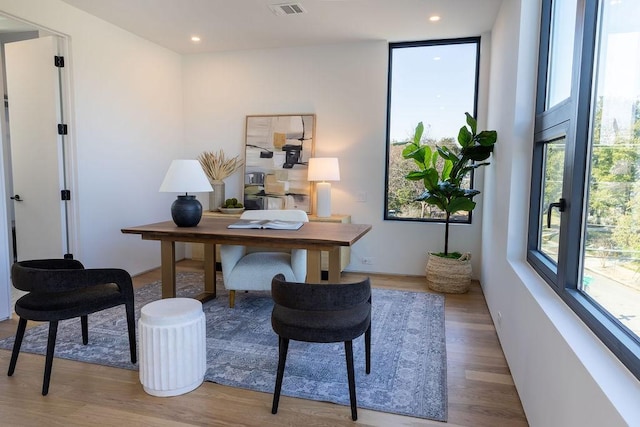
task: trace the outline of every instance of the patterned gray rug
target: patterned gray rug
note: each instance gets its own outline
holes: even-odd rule
[[[370,376],[364,373],[364,340],[361,336],[354,343],[358,407],[442,421],[447,419],[446,352],[444,329],[444,297],[436,294],[374,289],[372,299],[373,306],[372,329],[372,367]],[[207,364],[206,381],[269,393],[273,393],[278,355],[278,340],[270,325],[270,315],[273,304],[268,294],[261,292],[240,293],[236,296],[236,309],[228,308],[228,293],[223,289],[218,289],[218,298],[203,305],[207,321]],[[349,405],[349,397],[343,344],[312,344],[291,341],[282,390],[282,395]],[[130,363],[124,307],[117,307],[89,316],[89,345],[82,346],[79,319],[64,321],[59,326],[55,357],[130,369],[138,369]],[[45,354],[48,325],[41,325],[26,332],[21,351]],[[178,273],[178,296],[191,296],[200,292],[203,281],[201,273]],[[142,306],[161,297],[159,281],[136,290],[136,319]],[[0,348],[11,349],[14,341],[13,337],[0,340]]]

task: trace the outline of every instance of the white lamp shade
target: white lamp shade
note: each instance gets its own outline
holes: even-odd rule
[[[177,192],[181,193],[196,192],[211,192],[213,189],[199,161],[197,160],[173,160],[159,189],[160,192]]]
[[[308,166],[308,181],[339,181],[340,179],[339,163],[337,158],[310,158]]]

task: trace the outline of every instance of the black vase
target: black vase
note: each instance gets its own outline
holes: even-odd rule
[[[173,203],[171,207],[171,214],[173,220],[178,227],[194,227],[199,223],[202,216],[202,204],[196,199],[195,195],[180,195]]]

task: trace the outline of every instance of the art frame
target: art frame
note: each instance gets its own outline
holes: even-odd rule
[[[247,115],[246,120],[243,203],[247,210],[264,209],[300,209],[308,213],[312,213],[312,183],[307,180],[308,161],[314,155],[316,120],[315,114]]]

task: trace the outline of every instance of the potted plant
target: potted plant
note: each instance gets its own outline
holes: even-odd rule
[[[225,152],[221,149],[217,152],[203,152],[199,155],[198,159],[212,186],[213,190],[210,194],[209,203],[209,211],[215,211],[226,206],[225,191],[225,186],[224,179],[231,175],[243,166],[244,162],[237,156],[230,158],[226,157]]]
[[[477,205],[473,198],[481,192],[464,186],[464,180],[472,170],[490,164],[484,161],[490,157],[497,139],[497,132],[493,130],[477,132],[477,122],[469,113],[465,113],[466,117],[466,125],[461,127],[457,137],[458,147],[435,146],[435,150],[421,141],[424,128],[422,121],[418,124],[412,140],[396,144],[405,145],[402,152],[403,158],[413,160],[418,169],[407,174],[405,178],[412,181],[423,180],[425,191],[415,199],[436,206],[445,213],[445,238],[444,253],[430,253],[426,268],[427,280],[430,288],[442,292],[462,293],[468,291],[470,283],[471,273],[470,254],[449,253],[449,228],[451,215],[461,211],[471,212]]]

